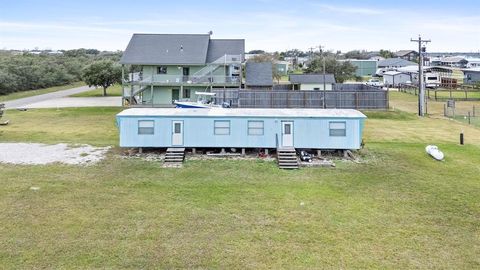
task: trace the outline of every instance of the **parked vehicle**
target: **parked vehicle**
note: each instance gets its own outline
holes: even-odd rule
[[[425,76],[425,86],[428,88],[438,88],[441,83],[441,78],[439,74],[435,73],[426,73]]]
[[[365,84],[370,86],[379,87],[383,87],[384,85],[384,83],[377,79],[369,79]]]

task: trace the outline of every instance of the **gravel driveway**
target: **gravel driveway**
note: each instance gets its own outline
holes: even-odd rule
[[[54,163],[61,163],[75,165],[87,165],[96,163],[104,159],[104,157],[109,148],[110,147],[95,147],[88,145],[69,146],[66,144],[49,145],[36,143],[0,143],[0,163],[31,165],[40,165]]]

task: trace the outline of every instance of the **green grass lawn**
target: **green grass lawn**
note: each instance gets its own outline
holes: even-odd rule
[[[0,102],[2,102],[17,99],[34,96],[42,94],[46,94],[49,93],[68,89],[73,88],[80,87],[86,85],[82,82],[78,82],[70,84],[61,86],[57,86],[48,88],[33,90],[24,91],[11,93],[11,94],[4,95],[0,95]]]
[[[102,97],[103,95],[103,88],[99,87],[99,88],[92,90],[76,94],[70,96],[73,97]],[[119,83],[108,88],[107,89],[107,96],[122,96],[122,87]]]
[[[102,163],[88,167],[60,165],[36,166],[0,165],[0,264],[4,268],[128,268],[279,269],[357,268],[406,269],[475,269],[480,267],[480,182],[478,178],[480,171],[480,130],[454,121],[433,118],[419,119],[412,113],[397,111],[393,112],[369,112],[365,130],[366,148],[359,153],[365,163],[337,162],[337,168],[305,168],[293,171],[279,170],[274,162],[227,160],[187,160],[182,169],[162,168],[161,163],[122,158],[116,147]],[[0,127],[0,141],[18,141],[84,143],[99,145],[117,145],[117,137],[114,116],[120,108],[84,109],[8,111],[7,115],[13,120],[10,126]],[[425,154],[424,147],[430,143],[437,143],[447,156],[444,162],[434,161]],[[457,146],[458,132],[461,128],[465,131],[467,146]],[[39,191],[29,190],[33,186],[41,187]]]

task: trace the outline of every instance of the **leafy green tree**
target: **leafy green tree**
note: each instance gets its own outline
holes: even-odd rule
[[[330,55],[325,58],[325,73],[332,74],[334,75],[337,82],[342,83],[350,79],[355,79],[355,75],[356,67],[348,61],[339,61]],[[305,71],[307,73],[323,73],[323,61],[322,57],[315,57],[309,64]]]
[[[353,50],[354,51],[350,51],[345,54],[345,58],[348,59],[357,59],[361,60],[364,59],[368,59],[368,52],[365,51]]]
[[[120,65],[116,64],[112,61],[108,60],[102,60],[93,63],[86,67],[83,71],[82,77],[85,83],[91,86],[99,86],[103,88],[103,96],[107,96],[107,88],[116,83],[121,83],[121,69]]]
[[[384,50],[382,48],[379,52],[379,55],[384,58],[393,58],[395,57],[394,53],[388,50]]]

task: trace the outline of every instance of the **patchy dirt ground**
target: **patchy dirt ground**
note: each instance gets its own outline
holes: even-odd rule
[[[51,145],[35,143],[0,143],[0,163],[34,165],[41,165],[53,163],[61,163],[73,165],[87,165],[96,163],[102,160],[109,149],[109,147],[95,147],[88,145],[80,145],[70,146],[66,144],[59,144]]]

